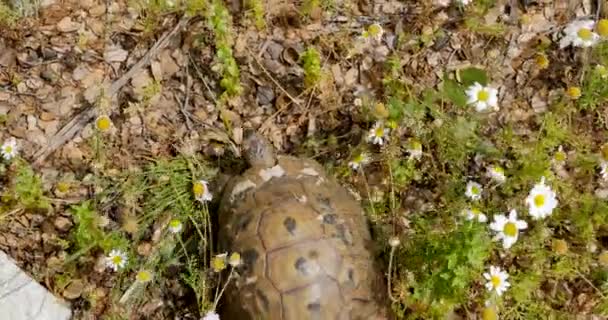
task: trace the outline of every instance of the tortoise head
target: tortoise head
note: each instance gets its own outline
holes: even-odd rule
[[[243,141],[243,155],[251,167],[261,167],[268,168],[274,166],[276,162],[275,151],[271,143],[260,134],[252,130],[245,133],[245,137]]]

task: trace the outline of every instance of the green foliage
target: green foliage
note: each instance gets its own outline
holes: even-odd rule
[[[304,71],[304,83],[307,88],[315,86],[321,79],[322,75],[321,70],[321,61],[319,52],[312,46],[305,51],[301,54],[300,58]]]
[[[218,171],[197,158],[183,157],[177,157],[170,159],[162,159],[154,161],[141,172],[130,173],[122,186],[123,201],[128,207],[137,206],[139,201],[143,202],[143,214],[139,217],[142,236],[147,226],[161,218],[168,211],[174,214],[174,218],[178,218],[184,223],[190,220],[205,225],[210,217],[200,215],[207,214],[205,210],[200,211],[200,204],[193,198],[192,187],[194,181],[201,179],[210,180]]]
[[[414,274],[413,293],[406,299],[408,305],[419,304],[429,307],[420,316],[438,317],[446,314],[459,303],[465,302],[468,290],[484,271],[485,262],[490,256],[492,243],[484,225],[468,222],[455,227],[449,231],[436,230],[438,225],[426,219],[418,218],[415,222],[416,233],[396,259],[399,263],[398,270],[409,270]]]
[[[304,0],[301,5],[299,10],[302,15],[306,16],[310,16],[313,12],[315,10],[319,10],[321,7],[321,1],[319,0]]]
[[[152,35],[159,25],[161,25],[160,20],[163,16],[163,15],[176,9],[173,0],[129,0],[128,2],[129,6],[138,10],[141,16],[141,24],[146,35]]]
[[[86,201],[79,204],[72,206],[72,214],[76,223],[76,225],[72,232],[73,237],[76,250],[80,250],[101,242],[105,236],[104,232],[99,227],[100,219],[96,211],[92,207],[91,201]]]
[[[458,71],[458,76],[461,83],[466,87],[470,86],[477,82],[484,86],[488,85],[488,77],[485,71],[474,67],[463,69]]]
[[[258,30],[263,30],[266,26],[265,16],[264,3],[260,0],[247,0],[245,3],[247,8],[249,11],[250,18],[254,21],[255,25]]]
[[[44,195],[44,191],[42,186],[42,182],[40,178],[27,163],[21,160],[17,160],[15,165],[16,167],[16,173],[12,182],[11,187],[6,194],[18,202],[20,206],[26,209],[50,209],[50,204],[48,198]]]
[[[577,103],[579,107],[584,110],[595,110],[599,106],[608,101],[608,76],[597,69],[594,69],[587,72],[581,88],[582,94]]]
[[[467,97],[464,90],[456,81],[449,79],[445,79],[443,83],[442,93],[447,99],[459,107],[465,107],[467,104]]]
[[[440,119],[441,123],[434,129],[432,138],[436,145],[437,149],[436,151],[441,163],[453,170],[452,173],[455,174],[464,170],[467,163],[468,156],[472,154],[476,149],[480,141],[480,139],[476,132],[478,124],[474,121],[464,118],[466,117],[458,116],[453,119],[445,117]]]
[[[93,207],[93,202],[89,200],[72,206],[71,211],[74,218],[75,224],[71,234],[73,240],[75,252],[75,257],[84,254],[88,251],[97,247],[101,248],[105,253],[115,248],[127,249],[128,245],[128,241],[120,232],[116,231],[105,233],[100,227],[101,218],[97,212]]]
[[[0,26],[13,27],[16,23],[18,19],[18,14],[14,11],[7,5],[2,2],[0,2]]]
[[[209,25],[213,32],[215,37],[216,57],[218,61],[217,67],[219,72],[222,76],[220,83],[221,87],[225,90],[222,96],[222,100],[239,95],[243,91],[240,82],[240,72],[237,64],[232,52],[233,39],[231,26],[232,20],[229,12],[224,5],[222,1],[218,0],[214,0],[210,6],[208,18]]]

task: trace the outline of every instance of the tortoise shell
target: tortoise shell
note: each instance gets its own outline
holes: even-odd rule
[[[371,249],[371,236],[362,210],[359,204],[349,192],[325,174],[323,168],[315,161],[287,156],[278,156],[276,165],[270,168],[252,167],[240,176],[233,178],[227,185],[220,205],[219,218],[219,244],[222,251],[240,252],[243,263],[236,269],[239,275],[227,289],[221,311],[222,319],[384,319],[380,301],[383,281],[375,266]]]

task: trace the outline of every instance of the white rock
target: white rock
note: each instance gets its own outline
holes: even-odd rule
[[[0,251],[0,310],[2,310],[0,318],[4,319],[19,320],[33,319],[40,320],[67,320],[71,318],[71,309],[63,302],[55,297],[42,286],[17,267],[13,261],[4,252]]]
[[[106,51],[104,53],[104,60],[109,63],[114,62],[122,62],[126,60],[128,55],[128,52],[117,45],[113,45],[108,47]]]
[[[72,19],[68,16],[59,21],[57,25],[57,29],[61,32],[62,32],[66,33],[75,31],[79,29],[80,28],[80,24],[71,20]]]

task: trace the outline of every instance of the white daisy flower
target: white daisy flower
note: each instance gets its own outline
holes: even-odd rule
[[[502,167],[497,165],[493,165],[488,168],[487,176],[491,179],[499,183],[504,183],[506,180],[505,172],[503,168]]]
[[[494,221],[490,225],[490,229],[497,232],[495,240],[502,240],[504,249],[508,249],[518,240],[519,230],[526,229],[528,225],[525,221],[521,220],[517,220],[517,213],[515,209],[512,209],[509,214],[509,218],[501,214],[494,216]]]
[[[348,164],[353,170],[357,170],[364,165],[368,163],[369,163],[369,156],[365,153],[360,153],[351,160]]]
[[[497,99],[498,90],[494,88],[483,86],[476,82],[475,84],[469,87],[466,91],[468,97],[467,104],[475,104],[476,111],[480,112],[485,110],[491,107],[496,110],[498,109],[498,97]]]
[[[15,138],[11,138],[4,142],[0,148],[0,153],[4,159],[8,161],[16,156],[18,152],[18,147]]]
[[[127,256],[125,252],[120,250],[114,249],[113,249],[106,258],[106,262],[107,266],[115,271],[118,271],[118,269],[124,268],[127,262]]]
[[[220,318],[218,314],[213,310],[209,311],[208,311],[202,319],[203,320],[220,320]]]
[[[539,219],[544,218],[552,214],[553,209],[557,207],[558,203],[555,192],[551,188],[545,184],[545,177],[542,177],[540,183],[536,184],[531,190],[528,196],[525,200],[525,202],[528,206],[530,215],[535,219]]]
[[[465,195],[469,198],[473,200],[478,200],[481,198],[482,190],[482,186],[478,183],[473,181],[469,181],[466,186],[466,190]]]
[[[368,141],[372,143],[373,144],[379,145],[383,145],[386,139],[387,142],[388,140],[388,136],[390,132],[390,128],[386,127],[381,121],[377,121],[374,125],[370,132],[368,136]]]
[[[196,199],[197,200],[201,202],[211,201],[212,199],[212,193],[209,191],[208,186],[208,182],[205,180],[201,180],[194,182],[192,189],[193,192]]]
[[[416,139],[411,139],[409,142],[407,152],[409,153],[409,157],[413,159],[417,159],[421,158],[423,154],[422,149],[422,144]]]
[[[469,4],[473,0],[454,0],[455,3],[461,5],[465,6]]]
[[[570,45],[577,47],[590,47],[596,44],[600,40],[600,36],[593,31],[595,25],[595,21],[591,19],[584,20],[577,20],[570,23],[563,31],[564,35],[560,42],[560,50]]]
[[[504,271],[499,267],[494,266],[490,266],[490,271],[483,274],[484,278],[487,280],[486,287],[489,291],[495,291],[498,296],[500,296],[510,287],[510,283],[507,280],[509,276],[506,271]]]
[[[179,233],[183,228],[183,226],[180,220],[176,219],[172,219],[169,223],[168,230],[169,228],[169,231],[175,234]]]
[[[481,212],[478,208],[472,207],[473,208],[468,208],[462,211],[462,213],[468,221],[469,220],[476,220],[483,223],[487,222],[487,216]]]

